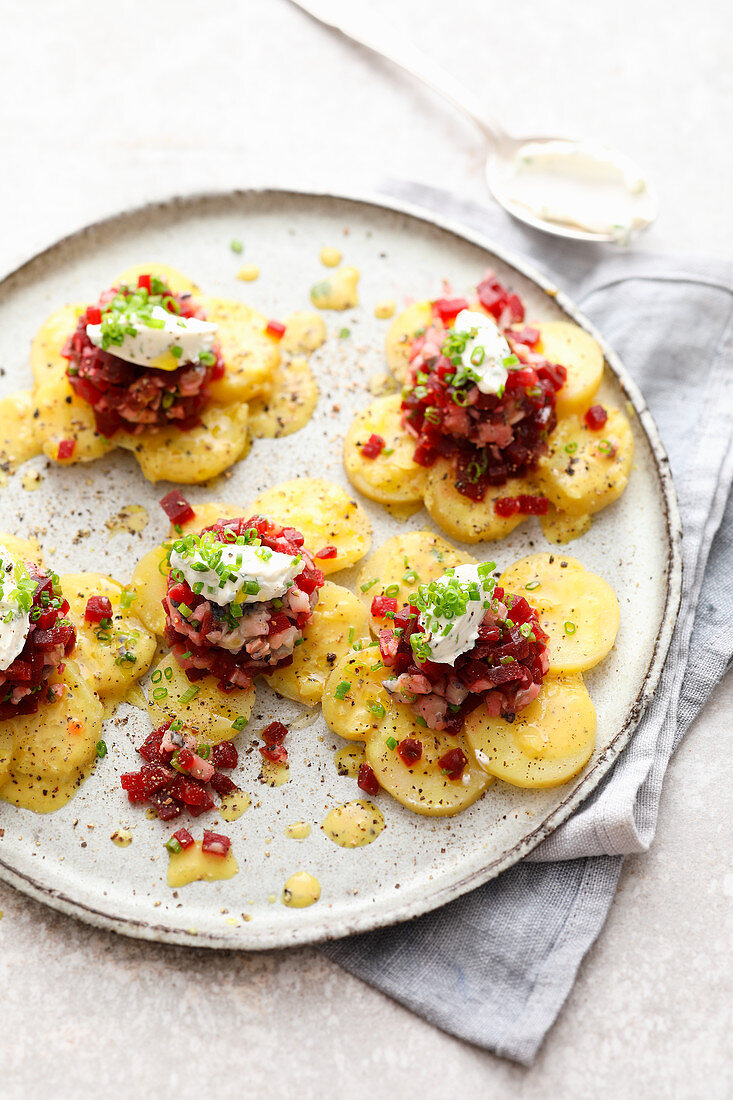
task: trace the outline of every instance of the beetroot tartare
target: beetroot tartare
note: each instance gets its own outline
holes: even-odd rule
[[[382,596],[374,598],[371,609],[375,617],[392,622],[379,630],[379,643],[382,662],[393,675],[382,683],[396,701],[408,703],[420,723],[431,729],[458,733],[463,726],[466,716],[482,704],[490,715],[512,721],[517,712],[531,703],[538,695],[549,664],[546,646],[548,638],[540,626],[537,614],[524,597],[508,593],[487,575],[494,563],[488,563],[477,570],[482,599],[475,619],[474,642],[463,646],[450,662],[430,658],[441,654],[439,644],[430,645],[424,626],[426,613],[436,598],[436,582],[420,588],[412,604],[398,610],[397,600]],[[466,617],[466,602],[460,603],[460,585],[454,583],[453,590],[442,587],[443,615],[439,641],[459,627]],[[457,597],[459,602],[452,613],[445,603]]]
[[[541,335],[534,327],[513,328],[524,321],[524,308],[517,295],[509,293],[490,272],[477,287],[478,300],[486,316],[493,319],[505,353],[497,365],[504,368],[501,384],[492,392],[483,392],[475,380],[488,361],[488,349],[475,343],[476,329],[460,332],[456,322],[466,310],[468,318],[477,318],[466,299],[439,299],[433,303],[433,321],[412,343],[408,377],[402,400],[402,424],[416,439],[414,461],[428,468],[441,456],[454,463],[457,491],[475,501],[483,501],[489,486],[499,486],[532,470],[547,447],[546,440],[556,424],[556,395],[568,378],[565,367],[548,362],[536,349]],[[526,511],[545,511],[528,497]],[[473,346],[469,346],[470,360],[465,359],[466,347],[473,336]]]
[[[156,276],[140,275],[137,288],[121,285],[105,291],[94,306],[88,307],[78,320],[76,329],[66,342],[61,354],[68,360],[67,375],[74,392],[92,407],[97,431],[108,439],[121,429],[132,435],[169,426],[185,431],[197,426],[209,399],[208,388],[210,383],[222,377],[225,369],[219,346],[215,343],[196,354],[194,360],[186,360],[184,348],[171,339],[170,348],[174,361],[168,360],[168,369],[128,360],[122,354],[131,335],[158,333],[166,329],[165,316],[206,321],[205,313],[189,293],[172,293],[164,281]],[[99,343],[92,342],[87,326],[100,331]]]
[[[221,519],[197,535],[186,535],[173,542],[169,552],[167,591],[163,604],[166,616],[166,640],[190,681],[212,674],[223,691],[249,687],[255,675],[292,663],[294,648],[302,642],[304,627],[310,622],[324,578],[304,544],[304,536],[294,528],[278,525],[257,514],[249,518]]]
[[[4,610],[10,598],[17,608],[17,613],[28,617],[28,631],[21,649],[6,669],[0,669],[0,721],[35,713],[42,701],[52,701],[63,693],[63,687],[58,684],[48,685],[49,677],[72,651],[76,641],[76,627],[65,617],[70,605],[62,596],[57,575],[47,573],[32,563],[27,563],[19,569],[15,568],[16,578],[12,582],[12,594],[7,591],[10,587],[6,579],[3,597],[3,623],[9,625],[12,620],[13,610]]]

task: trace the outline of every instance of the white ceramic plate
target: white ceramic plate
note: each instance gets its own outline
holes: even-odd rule
[[[520,859],[564,820],[596,786],[630,738],[658,680],[677,612],[680,592],[679,519],[667,460],[644,400],[609,348],[602,400],[633,404],[636,459],[628,489],[619,501],[597,517],[590,532],[567,550],[610,581],[620,598],[621,626],[615,650],[586,680],[599,716],[596,752],[581,775],[558,790],[524,791],[496,782],[478,802],[454,819],[421,818],[405,810],[384,793],[378,799],[388,825],[377,841],[362,849],[345,850],[333,844],[318,827],[330,807],[359,795],[354,780],[338,776],[332,755],[339,744],[320,717],[288,738],[292,781],[276,790],[258,783],[259,753],[243,754],[238,780],[253,798],[253,807],[235,823],[221,825],[231,837],[241,871],[230,881],[192,884],[174,893],[166,886],[168,824],[147,819],[142,809],[129,805],[119,785],[119,775],[140,765],[135,750],[151,727],[145,714],[124,704],[103,731],[110,751],[73,801],[55,814],[40,816],[0,802],[0,877],[37,899],[100,926],[148,939],[232,948],[268,948],[346,935],[418,915],[472,889]],[[188,274],[208,293],[242,297],[273,318],[309,306],[308,289],[325,274],[318,255],[324,245],[336,246],[362,273],[358,309],[325,315],[331,338],[312,360],[322,392],[317,411],[305,429],[285,439],[257,441],[247,459],[213,485],[186,490],[193,504],[214,498],[246,503],[264,488],[298,474],[319,475],[347,485],[340,458],[342,438],[355,410],[368,403],[367,380],[385,370],[383,346],[386,323],[373,318],[373,307],[381,298],[436,297],[443,277],[466,291],[489,265],[525,299],[529,319],[569,318],[594,331],[568,300],[516,258],[510,258],[474,234],[400,203],[271,190],[178,199],[114,217],[61,241],[0,283],[1,392],[29,385],[28,347],[44,316],[63,302],[93,300],[125,266],[147,260],[171,263]],[[167,535],[166,520],[157,503],[169,486],[145,483],[130,455],[120,451],[93,465],[59,469],[40,457],[29,464],[43,473],[39,490],[27,493],[17,473],[0,492],[0,528],[37,537],[57,571],[102,569],[126,581],[137,558]],[[549,549],[534,518],[503,542],[482,548],[501,568],[532,550]],[[278,901],[286,878],[300,868],[313,873],[322,884],[322,900],[308,909],[290,910]],[[252,726],[298,717],[303,710],[259,687]],[[433,526],[423,511],[401,525],[370,501],[361,500],[373,520],[375,547],[399,530]],[[151,522],[141,534],[110,533],[103,522],[133,501],[147,506]],[[312,835],[302,843],[285,837],[285,827],[301,818],[312,823]],[[244,285],[234,275],[243,261],[260,265],[260,280]],[[110,835],[119,827],[131,827],[135,840],[126,850],[111,844]],[[228,242],[243,239],[244,256],[233,255]]]

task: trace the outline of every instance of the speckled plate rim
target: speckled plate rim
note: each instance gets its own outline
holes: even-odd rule
[[[33,876],[20,873],[0,859],[0,878],[31,898],[92,925],[135,938],[173,944],[234,950],[265,950],[331,940],[412,919],[444,905],[493,878],[526,856],[571,815],[601,782],[631,738],[656,689],[672,639],[682,595],[682,525],[669,460],[653,418],[642,393],[604,337],[564,292],[522,257],[492,242],[490,238],[422,206],[371,191],[300,188],[273,184],[241,189],[200,192],[153,201],[102,218],[72,232],[31,256],[0,279],[0,297],[33,265],[89,235],[139,216],[165,214],[210,202],[276,199],[285,204],[290,199],[332,201],[372,207],[401,214],[477,246],[516,271],[552,298],[565,314],[599,342],[607,364],[634,409],[649,446],[660,484],[667,537],[667,593],[662,618],[641,688],[621,728],[598,760],[561,802],[531,832],[502,855],[446,884],[425,891],[420,898],[384,907],[373,905],[356,917],[338,919],[325,912],[322,921],[301,931],[276,929],[253,944],[226,935],[196,934],[133,918],[124,920],[48,887]]]

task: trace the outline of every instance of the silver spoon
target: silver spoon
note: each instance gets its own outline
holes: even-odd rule
[[[514,138],[488,114],[482,102],[448,72],[394,32],[373,34],[370,28],[349,26],[324,12],[322,2],[290,0],[317,21],[378,54],[414,76],[471,118],[482,132],[490,147],[485,169],[489,189],[496,201],[514,217],[549,234],[578,240],[626,243],[649,226],[657,217],[658,205],[651,185],[631,159],[600,144],[567,138],[542,136]]]

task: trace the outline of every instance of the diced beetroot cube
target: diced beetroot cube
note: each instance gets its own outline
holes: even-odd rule
[[[275,763],[286,763],[288,758],[287,749],[282,745],[276,744],[261,746],[259,750],[263,757]]]
[[[316,559],[327,560],[336,558],[338,553],[337,546],[328,544],[313,554]]]
[[[368,459],[376,459],[381,453],[385,446],[385,440],[378,434],[372,433],[367,441],[361,446],[361,456]]]
[[[446,325],[450,324],[462,310],[469,308],[469,302],[464,298],[460,298],[450,299],[444,298],[433,301],[432,308],[435,315]]]
[[[76,445],[76,439],[64,439],[60,441],[58,446],[57,457],[59,461],[65,461],[70,459],[73,455]]]
[[[137,771],[132,773],[126,773],[121,776],[121,786],[127,793],[130,802],[144,802],[148,800],[148,795],[140,775]]]
[[[204,787],[197,781],[185,776],[179,775],[169,787],[169,791],[172,797],[187,806],[199,806],[205,801],[206,791]]]
[[[397,745],[397,751],[402,760],[408,767],[421,758],[422,754],[422,742],[413,738],[405,738]]]
[[[380,785],[374,772],[369,764],[363,763],[359,769],[357,780],[357,786],[371,796],[375,796],[379,793]]]
[[[91,596],[87,602],[85,610],[85,620],[89,622],[99,623],[104,619],[108,619],[112,617],[112,606],[109,598],[101,596]]]
[[[194,844],[194,840],[191,834],[186,828],[182,827],[173,834],[173,836],[180,844],[182,849],[186,849],[190,847]]]
[[[212,788],[220,795],[226,795],[237,789],[235,783],[226,775],[222,772],[216,771],[209,781]]]
[[[584,417],[585,423],[591,430],[598,431],[606,424],[608,417],[607,412],[603,406],[599,405],[594,405],[587,410]]]
[[[86,320],[87,324],[96,325],[101,323],[101,308],[94,306],[89,306],[86,311]]]
[[[165,790],[161,790],[150,795],[148,800],[157,813],[159,818],[164,821],[172,820],[180,816],[182,812],[182,806],[172,798],[169,792]]]
[[[288,731],[287,727],[278,721],[274,721],[267,726],[262,732],[262,737],[267,745],[281,744],[287,735]]]
[[[141,274],[138,278],[138,288],[147,290],[149,294],[151,291],[151,274]]]
[[[231,846],[231,840],[227,836],[208,830],[204,830],[202,844],[202,851],[215,855],[222,856],[226,856]]]
[[[170,520],[172,524],[183,524],[194,518],[195,513],[192,507],[179,490],[173,490],[158,502]]]
[[[209,792],[204,789],[202,801],[198,806],[188,805],[187,808],[191,815],[197,818],[203,814],[212,810],[215,806],[214,800]]]
[[[548,513],[549,507],[549,502],[545,497],[534,495],[520,494],[516,499],[518,503],[518,509],[521,514],[536,515],[544,515]]]
[[[232,741],[222,741],[212,745],[211,750],[210,759],[213,765],[218,769],[232,769],[238,764],[238,752]]]
[[[460,748],[454,748],[439,758],[438,763],[442,770],[447,774],[448,778],[454,781],[459,779],[468,763],[468,759]]]
[[[372,599],[371,610],[372,615],[379,618],[383,617],[388,613],[396,613],[398,605],[396,598],[381,596],[377,596]]]
[[[153,764],[144,764],[139,773],[141,777],[146,790],[149,794],[162,789],[170,785],[172,781],[172,773],[168,768]]]
[[[516,514],[519,510],[519,502],[518,498],[512,497],[502,497],[496,499],[494,503],[494,509],[497,515],[503,518],[508,518]]]
[[[280,340],[286,332],[286,325],[279,321],[271,319],[267,323],[265,331],[267,335],[275,339]]]
[[[188,772],[194,763],[194,754],[188,749],[184,747],[178,750],[174,760],[175,765],[184,772]]]
[[[163,765],[168,764],[173,754],[173,750],[161,751],[161,745],[165,731],[170,723],[148,735],[145,741],[138,749],[139,754],[149,763],[154,763]]]

